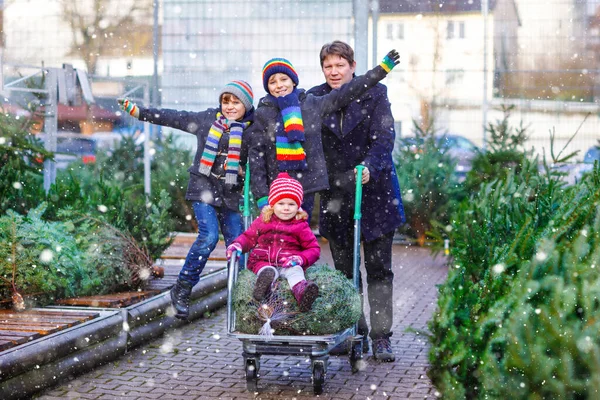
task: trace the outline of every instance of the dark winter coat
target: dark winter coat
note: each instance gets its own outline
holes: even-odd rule
[[[379,83],[343,109],[330,114],[323,119],[322,130],[322,141],[329,177],[330,189],[320,192],[321,210],[319,228],[321,234],[327,238],[334,238],[341,234],[347,234],[353,224],[353,213],[355,193],[354,167],[363,163],[370,171],[370,180],[363,187],[361,231],[365,240],[370,241],[393,231],[403,223],[404,215],[398,180],[391,154],[394,146],[394,122],[387,94],[387,87]],[[333,90],[326,83],[311,89],[309,93],[322,97]]]
[[[281,220],[273,214],[269,222],[264,222],[261,215],[252,223],[248,229],[232,242],[240,244],[244,253],[251,252],[248,258],[248,269],[256,273],[262,268],[266,266],[282,267],[283,263],[282,258],[287,258],[294,255],[300,256],[303,261],[302,268],[305,270],[316,262],[320,255],[320,247],[316,238],[306,220],[298,220],[294,218],[286,221]]]
[[[363,75],[356,77],[353,81],[339,89],[330,91],[326,96],[319,97],[309,94],[300,88],[299,99],[305,133],[305,139],[303,146],[306,156],[308,168],[302,171],[286,171],[294,178],[301,182],[305,194],[314,193],[328,188],[327,169],[323,153],[323,146],[321,140],[321,126],[324,116],[342,108],[386,76],[386,71],[382,67],[378,66]],[[277,104],[265,96],[260,100],[256,113],[254,123],[251,128],[249,158],[251,173],[251,186],[254,196],[258,199],[268,196],[270,184],[277,176],[280,171],[276,159],[276,152],[275,139],[278,125],[282,123],[281,112]]]
[[[217,158],[209,176],[199,173],[200,161],[211,126],[216,119],[216,115],[220,108],[206,110],[199,112],[191,112],[166,109],[140,108],[139,120],[170,127],[184,131],[195,135],[197,139],[197,148],[193,163],[188,169],[190,176],[186,193],[186,199],[190,201],[197,201],[219,207],[223,206],[238,212],[242,196],[243,178],[239,175],[237,185],[226,185],[224,178],[224,162],[226,158],[222,156]],[[242,146],[240,156],[240,166],[245,166],[248,155],[248,141],[249,127],[243,131]],[[219,143],[219,151],[224,154],[228,153],[229,131],[224,131]],[[254,107],[246,112],[242,122],[253,121],[254,117]]]

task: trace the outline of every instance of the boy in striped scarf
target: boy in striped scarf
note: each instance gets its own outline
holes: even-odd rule
[[[189,315],[189,304],[192,288],[198,283],[200,275],[210,255],[218,243],[220,226],[227,246],[242,233],[242,220],[239,211],[243,185],[242,171],[247,157],[249,127],[254,119],[253,94],[252,89],[246,81],[237,80],[228,83],[219,93],[219,106],[198,112],[193,112],[163,109],[142,108],[126,99],[118,100],[121,108],[135,118],[155,124],[174,128],[193,134],[197,139],[197,149],[192,166],[188,170],[190,177],[186,194],[186,200],[191,201],[198,226],[198,236],[189,251],[176,283],[171,292],[171,300],[176,312],[175,317],[186,320]]]

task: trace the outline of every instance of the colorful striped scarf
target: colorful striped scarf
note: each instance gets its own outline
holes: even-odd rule
[[[306,155],[302,146],[304,139],[304,131],[303,122],[298,95],[298,91],[295,89],[288,95],[276,98],[281,114],[283,123],[279,125],[276,135],[276,157],[280,171],[299,170],[303,170],[307,169]]]
[[[229,130],[229,138],[227,158],[224,168],[225,170],[225,184],[236,184],[237,180],[243,130],[249,126],[250,122],[245,123],[234,121],[230,122],[219,112],[209,131],[207,139],[204,147],[199,166],[199,172],[207,176],[209,176],[218,152],[219,143],[224,131]]]

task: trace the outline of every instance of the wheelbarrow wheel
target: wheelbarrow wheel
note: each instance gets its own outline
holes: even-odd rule
[[[323,387],[325,379],[325,370],[324,365],[322,361],[315,361],[313,365],[312,376],[313,382],[313,386],[314,394],[317,395],[321,394],[323,391]]]
[[[248,391],[252,392],[254,393],[258,391],[258,363],[256,359],[247,358],[245,365],[245,371],[247,387]]]
[[[363,357],[363,344],[362,340],[353,340],[351,347],[350,358],[352,373],[355,373],[359,371],[360,360],[361,361]]]

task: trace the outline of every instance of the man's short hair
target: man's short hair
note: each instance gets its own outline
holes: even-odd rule
[[[355,61],[354,58],[354,52],[351,46],[344,42],[338,40],[332,41],[334,42],[324,44],[321,49],[320,54],[320,61],[321,67],[323,67],[324,59],[328,56],[333,55],[337,55],[346,60],[347,60],[350,65],[353,65]]]

